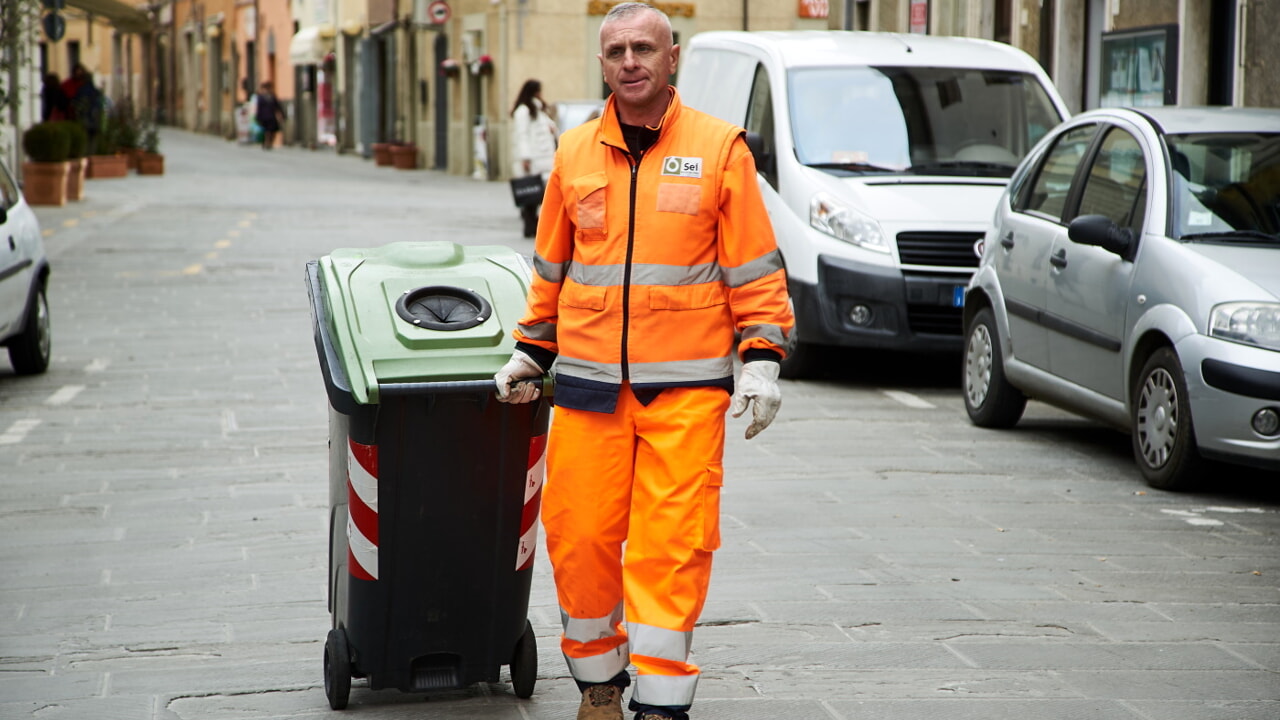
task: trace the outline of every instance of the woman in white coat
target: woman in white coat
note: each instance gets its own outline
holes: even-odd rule
[[[546,181],[553,166],[558,134],[558,130],[554,121],[548,114],[546,105],[541,96],[541,82],[535,79],[528,79],[524,84],[512,108],[512,177],[521,177],[539,173]],[[521,215],[524,222],[523,237],[530,238],[535,237],[540,203],[521,206]]]

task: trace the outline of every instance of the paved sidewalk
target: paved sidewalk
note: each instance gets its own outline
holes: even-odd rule
[[[53,266],[54,363],[44,377],[18,378],[0,361],[0,719],[332,719],[322,688],[321,656],[327,629],[327,405],[312,339],[302,267],[333,248],[422,239],[505,245],[530,253],[506,184],[378,167],[366,159],[288,148],[268,152],[190,133],[165,130],[166,176],[90,181],[84,202],[38,210]],[[695,661],[704,668],[694,719],[823,720],[1276,720],[1280,715],[1280,497],[1274,476],[1230,471],[1213,494],[1171,494],[1146,490],[1131,462],[1126,437],[1035,403],[1014,431],[993,433],[969,426],[956,383],[955,357],[926,362],[849,354],[837,359],[824,380],[786,383],[779,422],[752,442],[741,439],[746,420],[730,420],[721,551],[706,612],[694,640]],[[534,698],[519,701],[505,682],[429,696],[370,690],[354,680],[349,714],[381,719],[569,720],[577,697],[556,647],[559,617],[545,555],[538,555],[529,617],[538,636],[540,669]]]

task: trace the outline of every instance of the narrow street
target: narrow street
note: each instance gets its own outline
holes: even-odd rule
[[[325,700],[321,659],[327,630],[328,497],[327,402],[314,347],[304,265],[336,248],[418,240],[506,246],[531,254],[506,184],[383,167],[358,157],[288,148],[272,151],[166,128],[166,175],[89,181],[83,202],[37,209],[50,258],[54,356],[47,375],[19,378],[0,360],[0,719],[256,720],[337,718]],[[1034,402],[1017,429],[995,433],[970,426],[959,391],[959,358],[832,357],[821,380],[784,382],[779,421],[753,441],[742,440],[746,419],[729,420],[722,549],[693,652],[704,673],[692,717],[767,720],[1273,720],[1280,716],[1280,495],[1275,476],[1226,468],[1211,493],[1170,494],[1145,487],[1120,434]],[[529,615],[538,637],[539,675],[532,699],[517,700],[507,681],[425,696],[352,684],[350,714],[379,719],[568,720],[579,698],[558,651],[559,613],[546,559],[539,548]]]

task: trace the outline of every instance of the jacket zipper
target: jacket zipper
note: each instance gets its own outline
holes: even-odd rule
[[[631,176],[629,194],[629,214],[627,248],[624,268],[622,308],[623,318],[621,337],[621,378],[624,383],[629,381],[628,337],[629,333],[630,301],[630,295],[635,234],[634,230],[636,197],[638,181],[638,166],[645,153],[641,152],[639,156],[633,158],[628,154]]]

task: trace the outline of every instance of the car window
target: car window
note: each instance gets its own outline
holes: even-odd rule
[[[19,192],[12,178],[4,167],[0,164],[0,206],[7,210],[12,207],[17,203],[19,196]]]
[[[1120,226],[1141,232],[1146,209],[1146,164],[1142,149],[1136,138],[1125,130],[1113,128],[1105,136],[1085,179],[1078,215],[1104,215]]]
[[[773,156],[776,152],[776,143],[771,88],[767,71],[763,65],[757,65],[748,104],[744,128],[749,132],[760,134],[764,154]],[[777,187],[776,174],[767,173],[766,177],[771,185]]]
[[[1094,124],[1071,129],[1057,139],[1047,154],[1022,208],[1026,212],[1038,214],[1056,221],[1061,221],[1072,181],[1097,129]]]
[[[1241,233],[1246,240],[1249,233],[1280,235],[1280,154],[1280,132],[1225,132],[1170,135],[1165,138],[1172,166],[1174,208],[1172,233],[1175,238],[1215,236],[1215,241],[1229,241],[1232,233]]]

